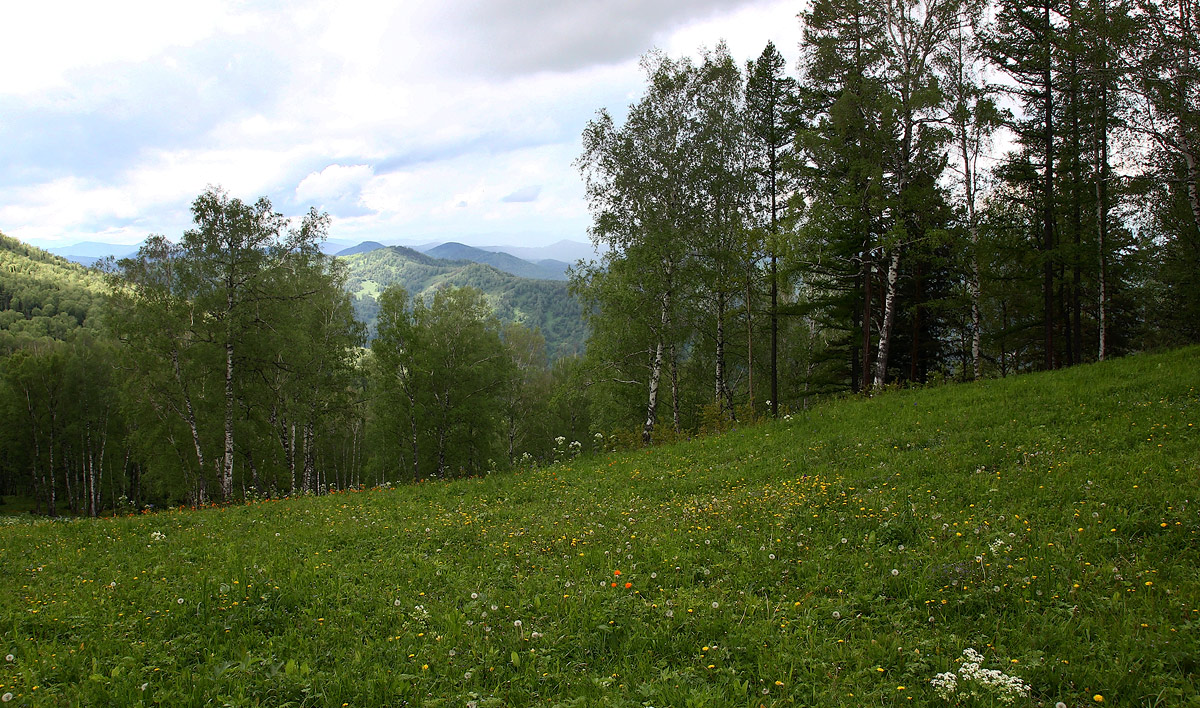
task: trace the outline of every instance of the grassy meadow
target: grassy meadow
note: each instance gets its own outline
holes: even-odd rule
[[[783,419],[671,446],[579,458],[563,465],[479,479],[107,519],[51,522],[8,516],[0,527],[0,695],[12,706],[806,706],[1200,706],[1200,349],[1191,348],[1042,374],[826,403]]]

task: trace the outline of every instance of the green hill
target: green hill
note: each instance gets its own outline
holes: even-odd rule
[[[67,339],[77,328],[89,326],[103,296],[105,285],[100,275],[66,259],[0,234],[0,354],[23,342],[40,338]]]
[[[499,318],[507,322],[518,322],[540,330],[545,338],[550,356],[555,357],[583,351],[586,331],[579,304],[569,295],[567,282],[521,278],[488,265],[464,260],[443,260],[408,248],[396,246],[342,257],[349,270],[348,288],[355,298],[356,315],[373,333],[378,311],[377,297],[388,285],[399,284],[413,295],[426,295],[441,286],[471,286],[482,290]]]
[[[1192,348],[1035,375],[828,403],[785,420],[672,446],[582,458],[549,468],[456,482],[74,523],[16,521],[0,528],[2,644],[13,658],[0,665],[0,684],[22,705],[239,704],[304,705],[815,706],[1002,705],[1000,671],[1016,706],[1196,706],[1200,649],[1200,483],[1200,349]],[[956,701],[939,698],[935,676],[957,676]]]
[[[425,251],[427,255],[446,260],[463,260],[490,265],[501,271],[524,278],[556,280],[566,280],[567,264],[554,261],[539,263],[530,262],[504,252],[495,252],[472,247],[460,243],[450,242]]]

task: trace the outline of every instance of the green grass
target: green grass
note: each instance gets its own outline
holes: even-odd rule
[[[563,466],[468,481],[94,521],[5,523],[0,529],[0,658],[0,693],[12,692],[14,705],[524,706],[876,706],[951,705],[930,686],[936,673],[957,670],[968,647],[983,653],[985,666],[1018,677],[1032,689],[1013,705],[1122,706],[1200,706],[1200,517],[1200,349],[1192,348],[1045,374],[828,403],[791,419],[673,446],[575,460]],[[1000,705],[987,691],[958,705]]]

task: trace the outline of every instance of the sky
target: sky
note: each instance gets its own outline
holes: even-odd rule
[[[174,239],[190,226],[190,203],[211,184],[249,202],[266,195],[284,215],[299,216],[312,207],[331,214],[330,240],[423,243],[454,240],[473,245],[544,245],[563,239],[586,241],[590,218],[576,161],[585,124],[603,107],[620,119],[646,86],[637,60],[654,47],[674,57],[693,55],[724,40],[739,63],[757,57],[770,39],[796,71],[800,33],[796,0],[444,0],[425,2],[362,2],[347,0],[168,2],[149,0],[79,3],[46,1],[8,4],[0,38],[0,170],[0,233],[49,249],[86,241],[135,244],[154,232]]]

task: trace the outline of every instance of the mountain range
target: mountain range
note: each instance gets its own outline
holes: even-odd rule
[[[481,290],[502,322],[517,322],[541,331],[547,342],[547,353],[554,358],[584,351],[586,328],[579,303],[570,294],[566,280],[569,258],[596,257],[588,245],[567,240],[545,247],[514,247],[525,259],[501,250],[474,247],[455,242],[426,244],[413,248],[368,241],[354,245],[329,241],[324,248],[347,265],[348,275],[347,289],[353,299],[356,316],[373,334],[378,313],[377,296],[390,285],[402,286],[414,297],[427,296],[441,286],[471,286]],[[75,263],[90,265],[108,256],[122,258],[135,254],[138,246],[90,242],[39,252],[60,264],[54,277],[66,279],[66,273],[79,267]],[[11,239],[12,248],[40,251]],[[85,277],[90,272],[80,268],[74,277]]]
[[[567,267],[579,260],[589,260],[597,257],[591,245],[578,241],[564,240],[545,246],[519,246],[507,245],[476,247],[456,242],[434,242],[419,244],[410,243],[366,241],[356,244],[345,240],[329,239],[321,244],[321,250],[328,255],[346,256],[392,246],[404,246],[416,251],[451,260],[464,260],[491,265],[502,271],[523,277],[539,279],[565,280]],[[119,259],[134,255],[141,244],[116,244],[103,242],[87,241],[71,245],[44,249],[50,253],[89,267],[109,256]]]
[[[474,287],[482,291],[498,318],[504,322],[516,322],[541,331],[547,343],[547,352],[552,358],[583,352],[586,330],[580,305],[570,294],[566,280],[537,279],[516,275],[489,264],[463,259],[448,260],[407,247],[390,246],[337,257],[347,265],[348,276],[347,289],[352,295],[356,318],[365,323],[373,335],[378,315],[378,295],[389,286],[399,285],[415,297],[429,296],[441,286]]]

